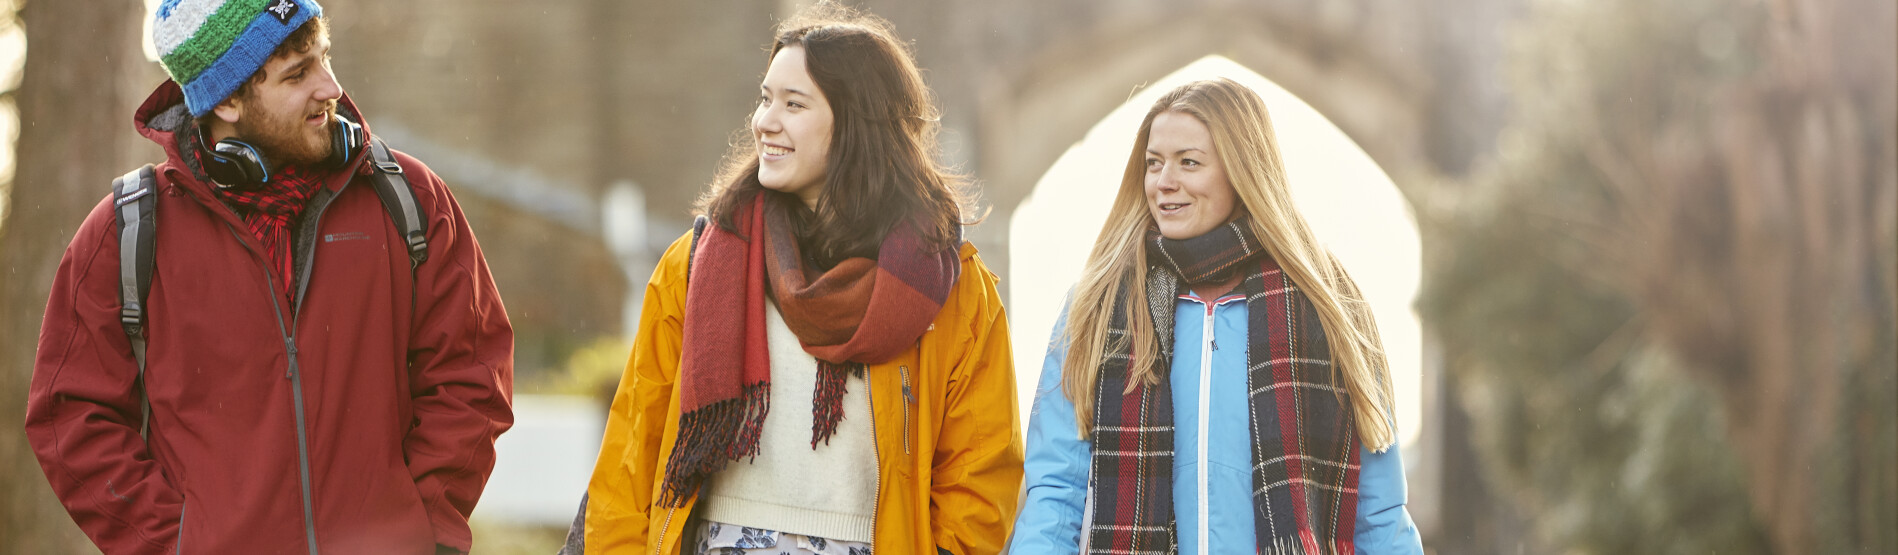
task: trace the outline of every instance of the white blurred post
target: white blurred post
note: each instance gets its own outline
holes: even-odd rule
[[[622,313],[622,335],[629,343],[637,331],[644,290],[643,283],[655,262],[647,244],[646,206],[643,190],[631,181],[621,180],[612,184],[605,193],[601,205],[601,231],[603,241],[616,260],[626,280],[627,290]]]

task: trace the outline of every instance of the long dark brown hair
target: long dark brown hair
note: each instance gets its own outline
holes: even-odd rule
[[[916,220],[919,233],[934,245],[949,249],[959,245],[967,181],[936,161],[939,113],[907,46],[897,39],[888,20],[826,1],[817,3],[779,25],[769,56],[793,46],[804,48],[807,71],[828,102],[834,118],[824,186],[813,213],[792,195],[764,189],[758,180],[756,137],[748,125],[735,134],[722,168],[696,208],[726,230],[735,230],[735,212],[758,194],[767,194],[767,201],[794,205],[796,235],[807,253],[826,266],[848,257],[875,257],[882,240],[893,226],[906,220]]]

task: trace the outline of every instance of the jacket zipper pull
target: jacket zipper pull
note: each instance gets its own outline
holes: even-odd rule
[[[293,341],[287,339],[285,342],[289,357],[286,372],[286,378],[293,378],[297,370],[297,349]]]
[[[912,391],[910,380],[908,375],[907,366],[900,365],[899,370],[901,378],[901,391],[906,402],[903,408],[903,442],[905,455],[911,454],[910,441],[910,406],[918,403]]]

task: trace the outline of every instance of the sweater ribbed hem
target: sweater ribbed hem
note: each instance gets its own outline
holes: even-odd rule
[[[716,495],[708,495],[703,499],[699,516],[702,520],[828,539],[869,543],[873,541],[874,521],[872,515],[843,513],[805,507],[795,507],[764,501]]]

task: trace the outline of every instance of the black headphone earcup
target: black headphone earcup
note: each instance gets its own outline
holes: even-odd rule
[[[331,129],[331,150],[325,162],[331,167],[340,167],[348,163],[356,152],[360,151],[366,140],[365,133],[360,125],[344,117],[340,114],[336,114]]]
[[[259,185],[268,181],[269,177],[266,161],[261,153],[251,145],[235,139],[224,139],[205,151],[204,165],[205,173],[221,186],[245,188]]]

